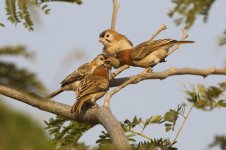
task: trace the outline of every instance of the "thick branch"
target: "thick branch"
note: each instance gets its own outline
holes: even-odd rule
[[[103,125],[109,134],[111,138],[113,143],[117,149],[123,149],[121,148],[128,149],[129,145],[126,137],[125,136],[124,132],[120,124],[117,120],[113,115],[109,109],[101,107],[97,107],[92,109],[88,109],[87,111],[83,112],[77,116],[73,116],[70,112],[71,106],[66,105],[61,103],[46,99],[39,97],[34,97],[20,91],[6,86],[0,85],[0,94],[22,102],[37,108],[44,111],[52,113],[58,115],[80,122],[84,122],[93,124],[97,124],[99,123]]]
[[[113,30],[115,30],[116,24],[116,19],[118,11],[118,10],[120,6],[117,0],[113,0],[113,11],[112,15],[111,28]]]
[[[160,72],[152,72],[148,74],[145,78],[141,79],[141,81],[144,80],[155,79],[159,79],[161,80],[171,76],[180,75],[195,75],[199,76],[206,77],[209,75],[226,75],[226,68],[221,69],[213,68],[215,67],[207,69],[188,68],[173,68]],[[135,77],[133,76],[129,76],[131,77],[127,77],[121,78],[113,79],[110,84],[110,87],[114,87],[119,86],[130,79],[131,78]],[[134,82],[130,84],[133,84],[137,82]]]

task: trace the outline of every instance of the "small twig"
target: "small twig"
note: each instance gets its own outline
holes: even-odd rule
[[[114,78],[119,74],[130,67],[129,65],[124,65],[122,66],[115,71],[115,72],[111,74],[111,78]]]
[[[132,133],[133,133],[142,137],[150,141],[151,141],[153,140],[149,137],[141,133],[131,130],[128,131]]]
[[[162,24],[159,28],[159,29],[147,40],[151,42],[151,40],[152,42],[154,38],[162,31],[166,29],[167,29],[167,28],[166,24]]]
[[[175,138],[174,139],[172,143],[172,145],[176,143],[177,141],[177,137],[178,139],[179,135],[181,132],[190,114],[192,109],[194,106],[195,105],[191,105],[191,106],[187,114],[184,118],[184,120],[179,129],[177,133]]]
[[[106,107],[109,107],[111,97],[118,92],[124,88],[128,85],[133,82],[139,82],[143,77],[144,79],[150,70],[150,68],[145,69],[142,73],[141,73],[135,76],[134,76],[125,82],[121,84],[121,85],[117,87],[113,90],[112,91],[107,93],[105,98],[104,105],[102,106]]]
[[[181,41],[183,41],[189,36],[187,32],[183,27],[182,30],[181,28],[182,34]],[[167,55],[168,56],[178,49],[180,44],[176,44],[175,46],[171,48]]]
[[[164,71],[158,72],[154,72],[150,73],[144,78],[142,80],[158,79],[162,80],[172,76],[181,75],[195,75],[204,77],[204,78],[210,75],[226,75],[226,68],[218,68],[212,67],[208,69],[189,68],[171,68]],[[111,80],[110,85],[110,87],[116,87],[136,76],[130,76],[128,77],[119,78]],[[134,82],[129,83],[132,84],[134,84]]]
[[[118,11],[118,10],[120,6],[117,0],[113,0],[113,11],[112,15],[111,28],[113,30],[115,30],[116,24],[116,19]]]

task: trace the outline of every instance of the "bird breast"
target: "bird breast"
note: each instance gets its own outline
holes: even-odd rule
[[[118,53],[123,50],[127,49],[131,49],[132,47],[132,45],[127,41],[129,40],[123,39],[117,42],[118,48],[116,48],[116,53]]]
[[[122,39],[118,41],[112,43],[111,46],[107,47],[104,48],[104,52],[108,55],[112,57],[116,57],[117,53],[118,53],[123,50],[127,49],[131,49],[132,47],[130,43],[126,40],[124,39]]]

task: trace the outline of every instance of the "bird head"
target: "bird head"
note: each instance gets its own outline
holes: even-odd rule
[[[112,43],[113,45],[115,41],[116,42],[120,36],[120,34],[110,29],[103,31],[99,36],[99,42],[101,42],[104,46],[108,46],[107,47],[112,45]]]
[[[108,58],[105,60],[104,67],[105,67],[110,70],[112,69],[112,63],[110,58]]]
[[[103,54],[101,54],[97,55],[97,57],[92,61],[98,66],[105,64],[105,62],[108,57],[107,56]]]

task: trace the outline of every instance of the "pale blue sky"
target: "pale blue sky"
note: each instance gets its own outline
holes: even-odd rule
[[[102,46],[98,41],[98,37],[100,32],[110,27],[112,8],[112,0],[95,0],[91,1],[84,1],[84,5],[79,6],[66,3],[48,3],[51,10],[51,14],[46,16],[40,13],[40,21],[38,22],[34,32],[29,32],[20,25],[15,26],[7,22],[5,15],[0,15],[0,22],[5,22],[6,28],[0,28],[0,46],[24,44],[31,50],[35,50],[38,54],[36,62],[31,63],[22,59],[15,60],[20,67],[26,67],[37,73],[39,78],[44,82],[50,91],[57,89],[61,80],[76,68],[87,61],[93,58],[101,52]],[[171,108],[176,108],[178,104],[186,101],[186,95],[182,92],[184,91],[183,84],[201,83],[207,85],[215,85],[219,82],[225,80],[225,76],[211,76],[204,79],[197,76],[174,76],[161,81],[157,80],[151,80],[130,86],[113,96],[111,104],[111,110],[120,121],[136,116],[146,118],[156,114],[163,114]],[[167,58],[167,62],[154,67],[154,71],[161,71],[173,67],[197,67],[195,68],[223,67],[226,56],[225,47],[219,47],[217,44],[218,36],[222,33],[226,26],[226,22],[225,11],[226,1],[222,0],[216,1],[211,9],[208,24],[203,24],[200,16],[189,32],[189,40],[196,40],[195,44],[182,46],[177,51]],[[135,45],[149,38],[152,34],[161,24],[166,23],[169,28],[160,34],[157,38],[172,38],[179,39],[181,36],[180,28],[175,26],[172,20],[166,14],[173,6],[172,2],[161,0],[155,1],[143,0],[139,1],[135,0],[126,1],[118,0],[121,6],[117,20],[117,30],[128,37]],[[183,150],[201,150],[206,148],[207,144],[211,142],[215,134],[225,134],[225,109],[217,109],[209,113],[194,109],[191,114],[175,146]],[[38,121],[43,124],[43,119],[47,119],[52,115],[16,101],[5,101],[12,106],[19,109],[26,114],[30,114],[33,119]],[[164,137],[168,137],[172,140],[175,136],[175,133],[164,133],[164,125],[158,126],[154,125],[146,130],[146,134],[153,138]],[[97,126],[80,139],[88,144],[94,145],[102,127]],[[75,99],[73,92],[65,92],[53,99],[71,105]],[[86,56],[80,60],[71,61],[73,52],[78,49],[83,50]],[[122,76],[135,74],[142,70],[132,68],[124,72]],[[0,14],[5,14],[4,8],[4,1],[0,1]],[[103,99],[97,102],[102,105]],[[181,121],[176,124],[180,125]],[[177,125],[176,131],[179,129]]]

